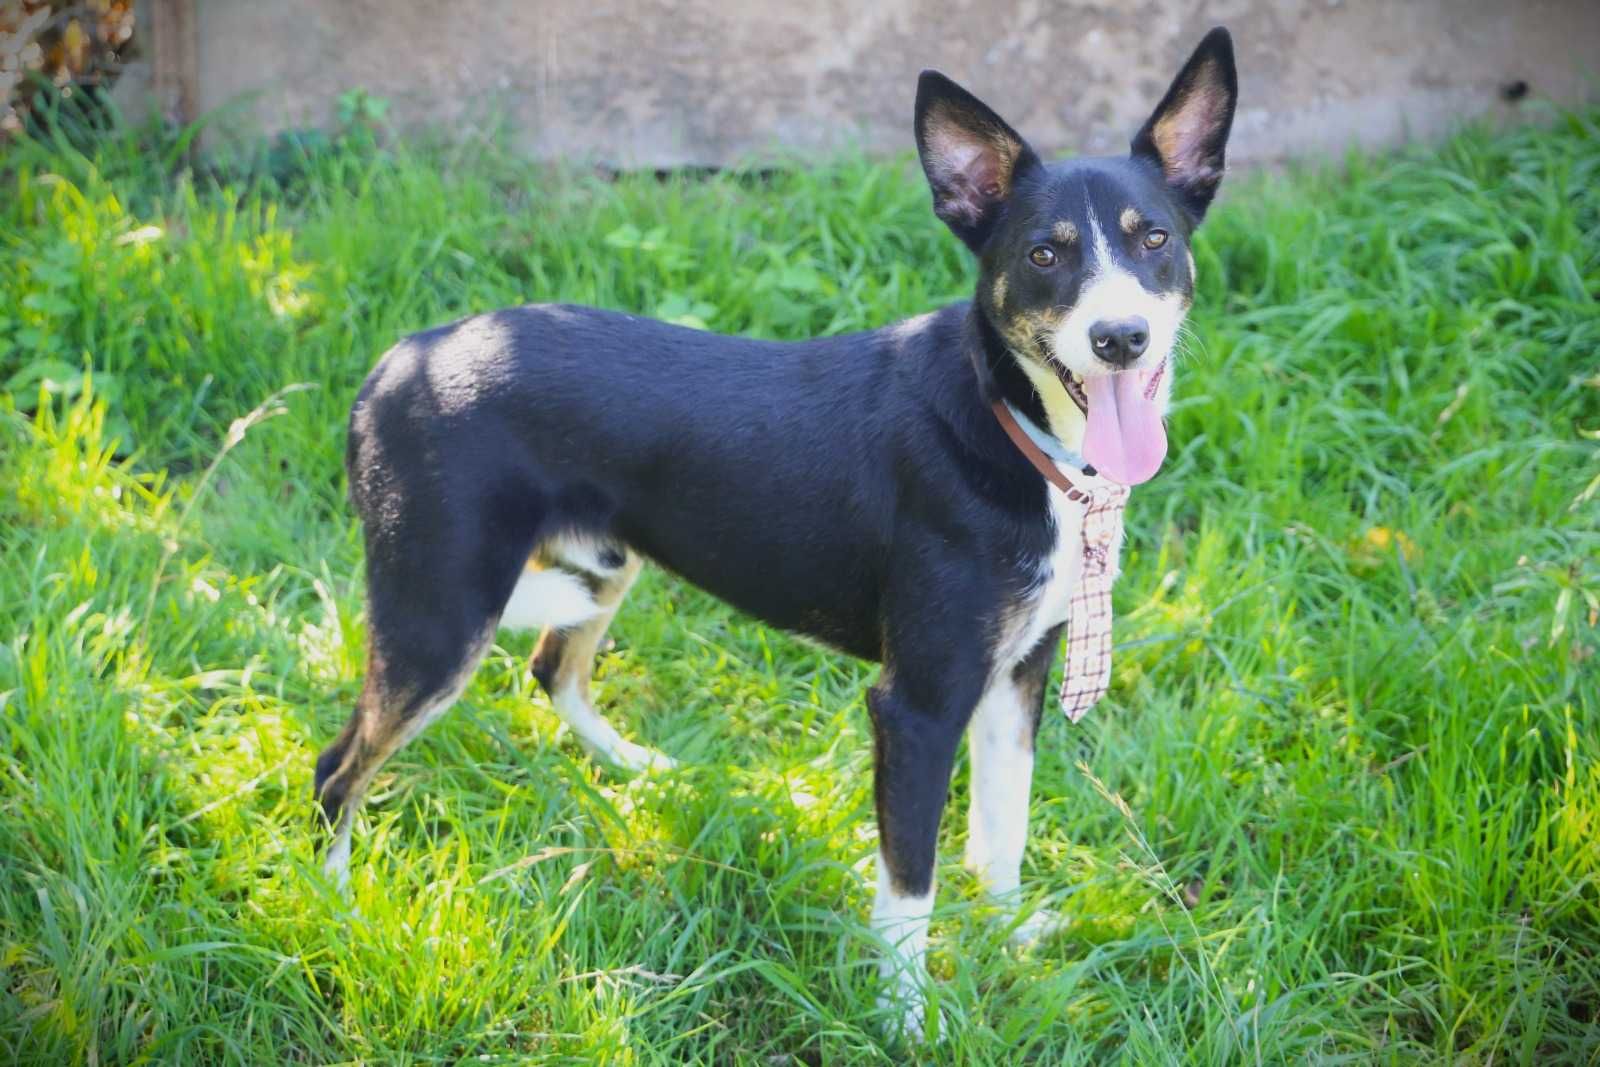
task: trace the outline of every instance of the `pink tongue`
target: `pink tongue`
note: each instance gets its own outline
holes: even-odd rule
[[[1144,396],[1150,375],[1132,371],[1085,378],[1084,386],[1088,407],[1083,456],[1102,475],[1120,484],[1133,485],[1145,482],[1157,472],[1166,454],[1167,441],[1157,402]]]

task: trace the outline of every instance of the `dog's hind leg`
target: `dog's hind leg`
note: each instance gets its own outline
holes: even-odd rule
[[[352,831],[355,818],[363,803],[369,784],[385,762],[456,702],[488,645],[487,637],[465,650],[454,676],[409,694],[395,689],[369,659],[369,671],[355,711],[338,738],[317,759],[315,788],[324,816],[334,832],[325,856],[324,870],[343,887],[347,883]]]
[[[325,871],[343,886],[347,880],[352,828],[370,782],[385,762],[456,702],[489,644],[491,632],[487,631],[461,646],[453,666],[435,673],[421,685],[401,682],[376,651],[369,655],[367,676],[355,710],[339,737],[318,757],[314,789],[333,834],[324,862]]]
[[[365,681],[354,711],[340,735],[317,759],[314,789],[333,836],[325,856],[325,870],[343,886],[347,878],[352,827],[368,787],[385,762],[457,702],[492,640],[501,607],[517,579],[518,569],[528,550],[509,537],[499,541],[477,535],[478,524],[461,523],[452,528],[418,523],[379,529],[369,522],[367,542],[368,651]]]
[[[594,609],[580,620],[564,626],[552,621],[545,629],[531,661],[531,671],[548,694],[554,710],[591,754],[614,766],[629,771],[661,770],[675,766],[675,761],[658,751],[623,738],[592,705],[588,688],[596,654],[611,621],[641,568],[641,559],[629,551],[608,543],[597,545],[562,538],[541,551],[542,574],[562,577],[526,579],[528,585],[544,582],[547,591],[562,597],[556,586],[562,580],[578,583],[587,592]],[[520,584],[512,605],[527,586]],[[508,609],[506,624],[516,624]]]

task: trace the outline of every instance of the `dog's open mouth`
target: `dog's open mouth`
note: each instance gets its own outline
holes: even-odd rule
[[[1129,370],[1080,380],[1062,365],[1055,364],[1056,373],[1071,398],[1084,412],[1087,422],[1082,451],[1085,460],[1101,475],[1124,485],[1137,485],[1150,479],[1160,469],[1168,447],[1158,394],[1167,363],[1164,359],[1151,370]]]
[[[1082,412],[1087,416],[1088,408],[1088,401],[1081,381],[1069,370],[1062,364],[1052,359],[1048,361],[1069,396]]]

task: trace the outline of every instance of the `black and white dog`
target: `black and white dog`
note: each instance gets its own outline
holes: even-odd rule
[[[1046,163],[992,110],[941,74],[925,71],[918,85],[914,132],[937,214],[980,260],[976,299],[871,332],[788,344],[720,336],[618,313],[574,306],[527,306],[480,315],[407,338],[386,354],[363,386],[351,415],[347,459],[351,496],[364,524],[370,637],[366,680],[350,722],[317,761],[315,789],[334,831],[326,868],[344,879],[355,812],[380,765],[455,702],[500,626],[544,628],[531,667],[559,714],[593,754],[628,769],[671,767],[667,757],[622,738],[590,703],[587,684],[596,648],[646,558],[763,620],[883,665],[867,699],[874,733],[879,850],[873,924],[894,947],[883,969],[910,1029],[920,1026],[937,833],[962,732],[970,735],[972,778],[967,861],[1003,906],[1017,907],[1035,739],[1048,675],[1079,569],[1083,507],[1012,434],[1017,425],[1080,484],[1134,484],[1150,478],[1163,460],[1173,346],[1192,297],[1194,264],[1188,245],[1220,182],[1237,91],[1231,39],[1220,27],[1206,35],[1124,156]],[[1037,913],[1016,932],[1029,940],[1045,926]]]

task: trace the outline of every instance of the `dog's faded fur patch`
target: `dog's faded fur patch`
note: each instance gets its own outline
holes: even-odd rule
[[[1034,312],[1019,312],[994,324],[1012,351],[1034,357],[1040,342],[1056,330],[1062,316],[1057,309],[1052,308]]]

